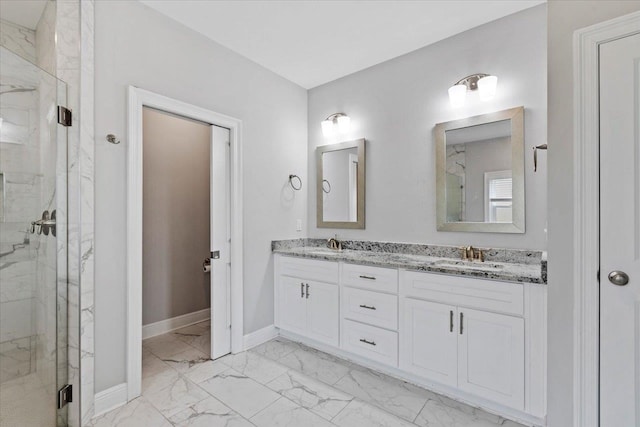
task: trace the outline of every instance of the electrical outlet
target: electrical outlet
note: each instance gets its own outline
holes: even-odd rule
[[[297,219],[296,224],[296,231],[302,231],[302,221],[301,219]]]

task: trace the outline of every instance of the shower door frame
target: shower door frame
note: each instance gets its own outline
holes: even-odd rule
[[[143,159],[142,154],[142,107],[150,107],[225,128],[230,129],[230,225],[231,291],[230,296],[231,318],[231,351],[235,354],[244,350],[243,321],[243,220],[242,167],[241,120],[215,112],[129,85],[128,92],[127,196],[127,353],[127,400],[131,400],[141,395],[142,289],[142,229],[143,225],[142,190]]]

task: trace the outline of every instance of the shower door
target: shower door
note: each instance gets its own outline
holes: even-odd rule
[[[65,398],[59,396],[68,381],[67,344],[67,128],[59,123],[59,115],[66,116],[58,107],[66,105],[66,84],[3,47],[0,47],[0,426],[67,426]]]

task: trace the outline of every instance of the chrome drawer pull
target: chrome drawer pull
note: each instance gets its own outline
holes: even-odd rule
[[[376,346],[376,343],[373,341],[369,341],[365,339],[360,339],[360,342],[362,342],[369,345]]]
[[[376,277],[364,275],[360,275],[359,277],[363,279],[374,280],[376,280]]]
[[[361,308],[363,308],[371,310],[376,310],[376,307],[374,306],[368,306],[363,304],[358,306]]]
[[[304,298],[304,285],[301,281],[301,298]]]

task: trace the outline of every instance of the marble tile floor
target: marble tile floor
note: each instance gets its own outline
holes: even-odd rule
[[[520,424],[452,400],[445,397],[283,338],[277,338],[243,353],[223,357],[214,361],[209,360],[209,322],[204,322],[143,341],[142,396],[119,408],[93,419],[90,425],[94,427],[124,426],[166,427],[176,426],[239,427],[406,427],[523,427]]]

